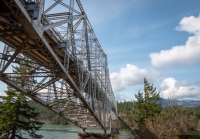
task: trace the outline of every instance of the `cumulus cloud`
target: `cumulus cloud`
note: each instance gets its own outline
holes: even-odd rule
[[[179,26],[175,29],[182,31],[186,31],[190,33],[194,33],[195,34],[200,32],[200,15],[197,17],[192,16],[188,17],[185,17],[180,21]]]
[[[143,79],[146,78],[150,81],[151,81],[158,78],[159,76],[159,72],[154,70],[151,70],[149,71],[145,69],[139,68],[137,66],[129,64],[127,64],[126,67],[121,68],[121,70],[117,73],[111,73],[110,77],[113,89],[114,92],[118,92],[123,90],[127,87],[140,84],[143,84]]]
[[[173,98],[178,99],[186,98],[189,99],[200,99],[200,87],[196,85],[192,85],[192,84],[185,81],[178,81],[175,79],[171,77],[167,78],[166,78],[162,80],[161,81],[160,87],[161,91],[161,96],[164,98],[169,99],[167,98],[172,99],[170,98],[175,99]]]
[[[194,34],[194,36],[190,36],[186,42],[185,45],[173,46],[171,49],[167,50],[162,50],[158,53],[151,53],[150,56],[152,65],[156,67],[171,67],[179,65],[191,65],[200,61],[200,19],[200,15],[197,17],[192,16],[188,17],[184,17],[180,22],[179,25],[176,29],[180,31],[186,31],[186,32]]]

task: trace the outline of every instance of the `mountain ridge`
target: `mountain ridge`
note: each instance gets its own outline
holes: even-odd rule
[[[194,100],[184,99],[178,100],[180,99],[173,99],[175,100],[171,99],[167,99],[161,98],[163,108],[164,107],[171,105],[180,105],[188,107],[196,107],[200,106],[200,100]]]

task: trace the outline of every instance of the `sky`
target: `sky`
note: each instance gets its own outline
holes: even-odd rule
[[[110,73],[110,78],[115,96],[118,101],[129,100],[135,100],[135,95],[138,91],[143,89],[143,82],[144,78],[154,85],[160,93],[162,97],[166,98],[187,99],[200,99],[200,6],[200,0],[194,0],[191,1],[187,0],[138,0],[103,0],[99,1],[95,0],[82,0],[82,3],[88,17],[92,25],[96,35],[102,47],[107,55]]]
[[[200,2],[199,0],[150,0],[81,0],[83,7],[98,39],[103,49],[107,55],[112,86],[115,96],[118,101],[131,100],[135,100],[135,95],[138,91],[143,89],[143,80],[145,78],[157,88],[163,98],[190,99],[200,99],[200,6],[199,8]],[[5,84],[0,83],[0,92],[7,87]],[[3,48],[2,42],[0,44]]]

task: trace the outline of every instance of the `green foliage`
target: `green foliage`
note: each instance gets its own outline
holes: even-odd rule
[[[144,82],[144,92],[142,93],[139,91],[137,95],[135,95],[136,99],[137,99],[136,104],[137,112],[137,116],[135,120],[138,124],[139,128],[140,127],[145,124],[145,119],[148,119],[149,117],[153,117],[161,111],[162,107],[160,99],[159,92],[157,92],[156,88],[147,81],[145,77]]]
[[[195,114],[198,119],[200,119],[200,106],[199,106],[195,108]]]
[[[178,134],[177,137],[177,139],[200,139],[200,135],[196,135],[182,134]]]
[[[126,115],[130,115],[135,113],[135,109],[136,107],[135,102],[131,101],[126,101],[128,102],[125,101],[123,102],[118,102],[117,105],[119,114],[120,113],[122,113]]]
[[[133,122],[135,122],[134,120],[134,116],[136,112],[135,109],[136,111],[136,107],[135,102],[131,101],[126,101],[122,102],[118,102],[117,104],[118,110],[118,112],[121,118],[125,120],[128,125],[132,126],[136,123]],[[119,120],[119,128],[126,128],[126,127],[121,120],[120,122]]]
[[[137,116],[135,120],[137,123],[139,127],[143,125],[144,125],[145,121],[145,102],[143,94],[144,93],[140,93],[140,90],[136,96],[135,94],[135,96],[137,100],[136,102]]]
[[[54,112],[50,110],[38,103],[32,100],[29,101],[29,105],[31,105],[34,109],[35,107],[35,112],[39,113],[38,115],[38,119],[39,119],[44,122],[52,124],[68,124],[68,121],[60,116],[55,114]]]
[[[22,135],[22,133],[28,133],[30,137],[31,138],[38,139],[43,137],[41,135],[37,135],[35,132],[37,129],[38,131],[41,126],[43,124],[37,121],[37,117],[38,113],[34,112],[34,108],[30,107],[28,104],[28,99],[21,93],[20,93],[13,89],[10,89],[6,91],[6,95],[8,96],[3,97],[3,100],[1,104],[0,105],[0,114],[1,112],[0,119],[0,134],[1,138],[12,138],[10,139],[19,138],[23,138]]]
[[[23,134],[28,134],[30,138],[35,139],[39,139],[43,137],[44,136],[38,135],[35,132],[40,129],[41,125],[43,124],[37,121],[37,117],[38,113],[34,112],[34,108],[30,107],[28,104],[28,98],[23,95],[23,94],[8,86],[8,90],[6,92],[6,96],[2,98],[2,102],[0,105],[0,114],[1,112],[0,119],[0,137],[2,138],[6,138],[17,139],[15,138],[23,139]],[[18,73],[22,72],[22,73],[26,73],[30,72],[31,68],[27,66],[27,62],[23,62],[25,63],[21,63],[21,65],[17,66],[13,66],[13,71],[14,73]],[[16,83],[22,87],[24,87],[24,85],[27,79],[23,78],[21,73],[19,76],[15,81]],[[28,58],[24,57],[25,61]]]

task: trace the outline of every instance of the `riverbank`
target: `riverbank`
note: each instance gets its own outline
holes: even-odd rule
[[[78,133],[83,131],[82,130],[82,129],[75,126],[67,125],[60,125],[48,124],[44,124],[40,130],[41,131],[37,131],[37,133],[44,136],[43,139],[78,139]],[[121,139],[121,138],[125,139],[130,138],[128,139],[133,139],[133,136],[132,136],[130,131],[128,130],[120,130],[120,131],[119,135],[117,135],[113,136],[113,139]],[[91,132],[104,133],[100,130],[94,129],[89,129],[91,130],[86,130],[86,132]]]

